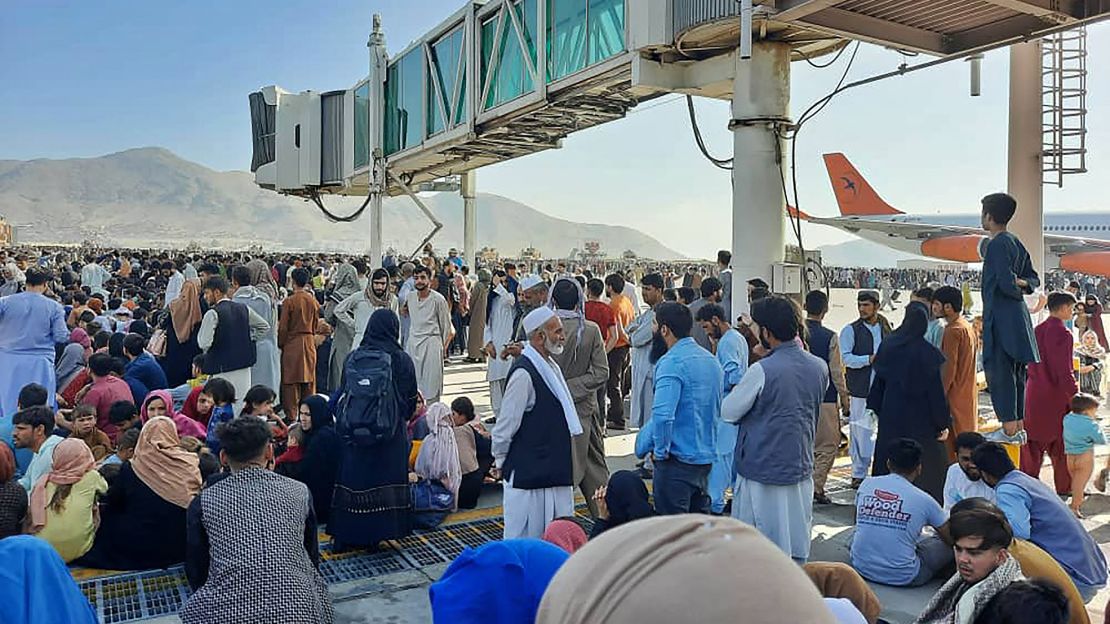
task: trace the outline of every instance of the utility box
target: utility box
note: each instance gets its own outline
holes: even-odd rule
[[[771,289],[774,293],[786,295],[800,295],[802,291],[802,281],[801,266],[796,264],[778,263],[774,263],[772,267]]]

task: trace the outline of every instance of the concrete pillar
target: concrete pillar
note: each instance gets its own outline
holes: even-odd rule
[[[461,193],[464,203],[464,234],[463,255],[464,261],[471,269],[473,275],[476,270],[477,234],[476,171],[472,170],[461,174]]]
[[[1008,193],[1016,199],[1018,208],[1009,228],[1024,244],[1031,256],[1034,267],[1044,281],[1045,258],[1043,216],[1042,46],[1040,41],[1011,45],[1010,52],[1008,159]]]
[[[783,261],[785,238],[785,198],[781,181],[787,162],[786,145],[775,132],[775,123],[786,120],[789,113],[790,87],[790,48],[788,44],[769,42],[755,42],[750,59],[741,59],[737,53],[731,127],[734,133],[732,256],[733,276],[732,301],[733,317],[748,312],[747,281],[755,277],[771,282],[772,264]]]

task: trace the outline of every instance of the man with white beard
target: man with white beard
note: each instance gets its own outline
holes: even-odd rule
[[[490,386],[490,394],[491,406],[495,416],[499,414],[506,382],[513,360],[501,355],[513,337],[516,296],[508,290],[506,283],[506,272],[498,270],[493,274],[486,305],[487,312],[484,336],[485,351],[488,357],[487,364],[487,381]]]
[[[451,320],[449,305],[442,295],[431,289],[431,271],[424,266],[414,269],[414,291],[409,293],[402,308],[402,314],[410,319],[409,336],[404,350],[414,361],[418,389],[423,395],[428,405],[438,402],[443,390],[444,360],[448,354],[446,349],[454,335],[454,327]]]
[[[573,485],[573,437],[583,433],[571,393],[560,369],[551,356],[563,353],[566,336],[562,323],[553,310],[545,306],[532,311],[523,319],[523,326],[529,340],[511,369],[497,422],[492,431],[492,456],[503,477],[504,538],[540,538],[553,519],[574,514]]]

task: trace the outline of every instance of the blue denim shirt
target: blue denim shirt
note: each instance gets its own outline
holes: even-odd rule
[[[708,465],[714,461],[716,446],[716,427],[719,419],[722,391],[723,371],[716,358],[689,337],[678,341],[655,365],[654,398],[649,429],[653,444],[652,452],[655,459],[661,460],[673,457],[681,462],[697,465]]]

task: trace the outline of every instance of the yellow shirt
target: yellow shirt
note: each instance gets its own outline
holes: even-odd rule
[[[1031,579],[1040,579],[1048,582],[1058,587],[1066,595],[1069,606],[1069,623],[1074,624],[1090,624],[1090,620],[1082,599],[1072,580],[1061,566],[1047,552],[1030,542],[1018,539],[1014,539],[1008,550],[1018,563],[1025,577]]]
[[[52,483],[46,483],[47,514],[45,526],[35,535],[50,543],[67,563],[82,556],[90,550],[94,541],[96,530],[93,511],[97,497],[107,492],[107,484],[98,471],[92,469],[78,482],[74,484],[61,512],[54,511],[48,504],[58,486]]]

